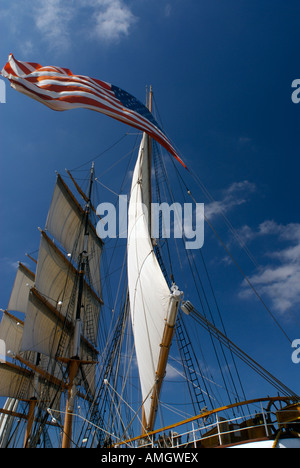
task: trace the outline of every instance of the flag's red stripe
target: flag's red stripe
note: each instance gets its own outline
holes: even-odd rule
[[[87,94],[94,95],[99,98],[108,102],[108,106],[107,109],[110,110],[109,104],[117,111],[115,112],[120,112],[120,115],[125,112],[127,116],[129,112],[134,122],[138,120],[150,129],[153,127],[150,122],[141,115],[131,110],[124,107],[114,96],[112,92],[107,93],[99,92],[95,92],[90,88],[82,86],[78,87],[70,85],[66,86],[61,86],[57,84],[48,84],[43,86],[38,86],[39,89],[51,92],[62,93],[77,92],[81,93],[86,92]],[[74,103],[79,102],[84,102],[81,100],[89,98],[83,96],[77,95],[72,98],[67,94],[62,95],[54,97],[40,93],[29,88],[30,92],[34,92],[38,94],[40,98],[47,100],[56,100]],[[87,100],[87,103],[94,105],[100,108],[106,108],[104,104],[97,101],[89,102]],[[157,134],[160,134],[164,138],[163,134],[157,127]],[[32,79],[27,79],[24,81],[32,82]],[[19,80],[17,84],[21,84]]]
[[[156,127],[151,126],[147,123],[143,122],[140,118],[136,118],[136,114],[128,109],[122,109],[122,111],[117,110],[115,107],[111,107],[94,100],[94,99],[82,96],[72,96],[68,95],[59,97],[54,99],[50,96],[39,93],[28,88],[19,81],[18,85],[29,91],[32,94],[36,95],[39,99],[43,100],[45,104],[51,106],[52,102],[54,105],[57,101],[74,105],[74,107],[87,107],[113,117],[117,120],[132,126],[144,132],[147,127],[147,133],[159,142],[163,146],[185,167],[186,167],[164,135],[159,133],[159,128],[156,132]],[[65,110],[67,109],[57,109],[55,110]]]
[[[7,73],[13,75],[13,76],[17,76],[16,74],[12,68],[9,62],[5,65],[4,69]]]
[[[74,96],[67,95],[61,95],[53,98],[52,96],[38,92],[29,88],[18,80],[17,83],[27,89],[32,93],[36,94],[40,99],[47,101],[54,101],[68,102],[74,104],[81,103],[109,111],[110,112],[114,112],[120,116],[124,115],[125,112],[126,119],[136,125],[142,123],[150,132],[153,127],[149,121],[133,111],[123,107],[119,102],[120,101],[115,100],[117,106],[111,104],[113,103],[108,102],[112,107],[99,102],[87,97],[78,95]],[[46,91],[61,91],[61,87],[54,85],[49,85],[49,89],[46,85],[45,88]],[[161,141],[168,142],[164,135],[160,131],[154,127],[156,131],[151,133],[161,137]],[[98,96],[97,93],[95,95],[100,98],[105,100],[106,96],[104,95]],[[83,92],[82,88],[75,88],[76,91]],[[71,90],[67,87],[62,89],[66,92]],[[88,88],[86,93],[91,94]]]
[[[116,97],[109,83],[96,79],[81,75],[73,75],[69,69],[47,66],[42,68],[41,64],[18,61],[11,55],[4,69],[9,79],[28,94],[42,102],[49,107],[56,110],[66,110],[71,108],[82,107],[89,108],[103,113],[143,131],[145,131],[163,146],[182,164],[186,167],[166,136],[158,127],[140,113],[124,106]],[[15,65],[17,72],[14,71],[13,64]]]

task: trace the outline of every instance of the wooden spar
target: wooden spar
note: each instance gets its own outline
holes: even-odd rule
[[[27,419],[27,423],[24,441],[23,447],[26,448],[29,446],[29,442],[33,425],[35,409],[37,401],[36,398],[33,398],[29,400],[29,410],[28,414],[25,418]],[[5,367],[13,369],[21,375],[25,376],[30,377],[32,376],[32,372],[26,369],[24,369],[14,364],[10,363],[6,362],[8,363],[2,364],[6,366]]]
[[[21,413],[9,410],[1,409],[0,410],[0,414],[2,414],[14,417],[20,419],[28,420],[28,414]],[[45,424],[50,426],[57,427],[57,422],[46,421]],[[42,422],[41,419],[36,419],[36,421]],[[19,400],[22,401],[26,401],[24,400]],[[43,422],[44,424],[44,421]]]
[[[68,174],[75,186],[78,192],[85,202],[88,202],[88,198],[87,196],[82,190],[79,186],[76,181],[72,175],[69,170],[66,169],[67,174]],[[96,214],[96,210],[92,204],[91,202],[90,205],[90,206],[93,212]]]
[[[67,319],[46,299],[34,288],[33,287],[30,291],[30,292],[37,300],[47,308],[47,312],[52,314],[54,319],[56,319],[58,324],[64,324],[65,330],[69,332],[70,333],[74,331],[74,325],[71,321]],[[93,353],[98,354],[98,352],[94,346],[82,335],[81,337],[81,341],[84,346],[88,349],[92,351]]]
[[[37,404],[37,394],[38,382],[39,378],[37,373],[34,374],[33,387],[33,395],[30,399],[29,401],[28,420],[26,429],[25,433],[24,444],[24,448],[29,448],[30,440],[35,417],[35,413]],[[38,366],[40,362],[40,354],[36,352],[36,356],[35,363],[36,361],[36,366]]]
[[[38,367],[39,356],[36,361],[36,365],[34,365],[28,361],[17,355],[16,359],[25,364],[32,369],[33,373],[27,369],[18,366],[18,365],[7,362],[5,364],[6,367],[13,369],[17,372],[24,376],[31,377],[33,376],[33,388],[37,389],[38,378],[38,374],[41,374],[43,378],[49,381],[49,382],[57,384],[59,381],[49,374],[44,371]],[[18,413],[11,411],[7,411],[3,409],[0,410],[0,413],[9,415],[23,419],[27,419],[27,422],[23,446],[23,448],[29,448],[30,440],[33,426],[35,418],[35,412],[38,401],[36,396],[29,399],[17,398],[19,400],[28,402],[29,404],[28,414],[20,416]],[[13,318],[15,319],[15,317],[9,314]],[[34,390],[34,395],[37,392]]]
[[[26,253],[25,255],[29,258],[36,264],[37,264],[37,260],[33,258],[30,254]]]
[[[37,399],[35,397],[31,399],[30,399],[29,403],[28,420],[25,434],[24,443],[24,448],[29,448],[29,444],[33,426],[34,420],[35,411],[37,403]]]
[[[43,370],[39,367],[26,360],[19,355],[15,355],[16,359],[30,368],[34,372],[32,372],[25,368],[20,367],[7,361],[4,365],[19,372],[26,376],[31,377],[35,372],[35,378],[39,375],[46,380],[52,385],[56,386],[59,389],[63,390],[67,388],[68,390],[69,402],[71,394],[70,391],[71,389],[70,380],[68,385],[59,379]],[[25,419],[27,422],[23,446],[23,448],[29,448],[30,440],[34,421],[43,422],[39,419],[35,419],[35,410],[39,400],[35,397],[28,399],[18,398],[19,401],[29,402],[29,408],[27,414],[14,412],[10,410],[0,409],[0,413],[20,419]],[[87,401],[91,401],[90,398],[80,392],[77,393],[79,397],[87,399]],[[46,424],[52,426],[57,426],[57,422],[42,421]],[[94,361],[78,361],[78,368],[80,364],[90,364]],[[37,389],[37,382],[33,386]],[[73,371],[69,373],[73,375]]]
[[[67,258],[55,244],[49,237],[44,230],[40,230],[41,234],[50,246],[64,262],[68,267],[72,273],[76,274],[76,269],[70,262]],[[91,295],[100,303],[103,304],[102,300],[91,287],[88,283],[84,281],[85,286],[88,290]]]
[[[62,448],[70,448],[71,444],[72,431],[74,408],[74,401],[76,394],[84,398],[88,401],[93,402],[88,397],[76,391],[76,384],[73,383],[79,371],[80,365],[89,364],[96,364],[92,361],[84,361],[79,359],[75,357],[70,359],[64,358],[59,358],[59,360],[69,365],[69,381],[67,387],[67,398],[65,418],[64,425],[63,433]]]
[[[73,419],[74,401],[76,388],[74,384],[74,380],[77,376],[80,365],[80,361],[77,359],[71,359],[69,367],[69,376],[68,393],[67,398],[65,419],[64,424],[63,435],[62,448],[70,448],[71,444]]]
[[[182,298],[182,292],[180,292],[175,284],[172,285],[172,293],[170,299],[168,314],[165,320],[165,324],[162,339],[160,352],[156,372],[155,383],[151,397],[151,404],[150,411],[147,424],[144,417],[144,431],[152,431],[154,426],[158,405],[160,392],[165,374],[170,350],[174,333],[179,305]]]
[[[155,384],[151,398],[151,405],[149,417],[148,421],[146,423],[144,412],[143,415],[143,421],[142,419],[144,433],[148,432],[153,430],[154,425],[158,406],[159,398],[160,393],[163,381],[165,375],[169,352],[171,346],[174,333],[174,325],[172,326],[167,323],[165,325],[158,364],[156,374],[156,380]]]
[[[44,379],[48,381],[50,383],[58,387],[59,388],[64,389],[66,386],[63,381],[62,381],[51,374],[50,374],[42,369],[36,365],[32,364],[30,361],[26,360],[21,356],[17,354],[16,359],[19,361],[24,364],[28,367],[33,371],[38,374]]]

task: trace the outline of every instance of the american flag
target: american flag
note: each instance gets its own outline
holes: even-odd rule
[[[168,151],[185,167],[184,163],[151,113],[140,101],[125,91],[115,86],[100,80],[81,75],[74,75],[69,69],[51,66],[42,66],[36,63],[17,61],[11,53],[1,75],[9,79],[12,87],[24,94],[39,101],[54,110],[61,111],[77,108],[87,108],[104,114],[149,134]]]

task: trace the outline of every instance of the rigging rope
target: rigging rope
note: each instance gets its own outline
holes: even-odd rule
[[[262,304],[273,320],[278,327],[287,339],[291,345],[292,341],[282,327],[270,309],[260,295],[246,274],[232,254],[216,230],[208,219],[204,214],[205,220],[227,253],[242,275],[249,286]],[[178,168],[174,165],[176,171],[181,181],[185,187],[188,194],[195,204],[197,204],[197,202],[178,170]]]
[[[241,359],[260,375],[286,396],[291,396],[294,398],[299,399],[299,397],[290,389],[286,386],[279,380],[271,374],[237,346],[226,336],[204,317],[200,312],[193,308],[191,315],[200,325],[206,329],[210,329],[217,339],[221,341],[227,348],[231,350]]]
[[[78,166],[70,170],[72,171],[76,171],[80,169],[84,166],[93,162],[100,158],[104,154],[113,148],[121,142],[128,134],[129,133],[124,133],[126,134],[123,134],[121,138],[120,138],[114,143],[107,148],[99,154],[93,158]]]
[[[214,321],[211,308],[206,294],[205,289],[197,268],[194,257],[189,250],[184,249],[191,273],[201,306],[205,315],[206,315],[205,308],[205,303],[212,320]],[[161,154],[156,149],[156,159],[160,159],[160,164],[163,176],[159,182],[163,183],[162,189],[164,190],[166,199],[168,199],[167,194],[174,204],[175,203],[175,199],[164,161]],[[212,345],[223,381],[224,387],[226,390],[229,401],[231,401],[230,393],[221,363],[218,351],[214,342],[213,336],[211,336]],[[229,374],[231,382],[235,390],[233,394],[238,395],[233,376],[231,372],[229,364],[221,344],[220,343],[222,353],[227,367],[229,370]],[[176,247],[178,260],[182,270],[183,278],[186,276],[183,270],[183,266],[181,264],[181,258],[176,239],[174,239]],[[168,256],[170,264],[170,269],[173,277],[173,271],[169,246],[168,248]],[[233,363],[237,373],[240,385],[241,381],[234,361],[234,357],[232,356]],[[202,261],[205,267],[207,277],[209,279],[206,266],[204,263],[204,259],[202,256]],[[211,281],[210,283],[210,287],[213,292]],[[154,149],[157,145],[154,141]],[[217,302],[214,294],[215,304]],[[183,193],[183,198],[185,199],[184,191]],[[199,289],[199,284],[201,288],[201,293]],[[244,391],[241,385],[241,386],[243,395]],[[203,303],[202,297],[205,299]],[[221,312],[218,310],[219,316]],[[154,166],[157,167],[157,162]],[[160,197],[158,202],[161,202]],[[157,176],[157,169],[155,173]]]

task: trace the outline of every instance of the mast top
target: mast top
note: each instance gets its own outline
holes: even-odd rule
[[[146,95],[146,103],[148,104],[146,104],[150,112],[152,112],[152,105],[153,89],[151,84],[149,90],[149,95],[148,93],[148,89]]]

